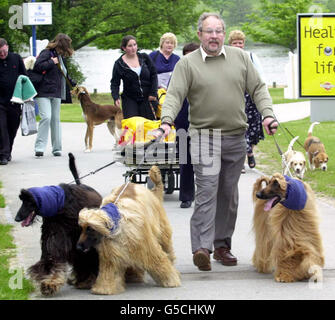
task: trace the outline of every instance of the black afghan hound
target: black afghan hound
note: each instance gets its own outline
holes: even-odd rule
[[[102,199],[99,193],[89,186],[80,183],[73,154],[69,153],[69,166],[77,184],[62,184],[55,186],[36,187],[27,189],[22,189],[19,198],[23,202],[14,220],[21,223],[22,227],[30,226],[33,223],[36,216],[42,216],[41,237],[41,248],[42,252],[40,260],[28,269],[28,273],[33,280],[37,282],[43,295],[48,296],[56,293],[67,280],[67,264],[72,265],[72,274],[67,282],[79,289],[89,289],[94,283],[98,273],[99,263],[98,254],[94,249],[84,253],[76,248],[76,244],[79,238],[81,232],[81,228],[78,223],[78,215],[80,210],[84,208],[95,208],[100,206]]]

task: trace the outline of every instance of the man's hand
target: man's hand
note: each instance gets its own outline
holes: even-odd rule
[[[271,117],[268,117],[263,120],[263,125],[268,135],[272,135],[276,133],[278,125],[278,123],[275,119]]]
[[[170,125],[166,123],[162,123],[160,127],[160,128],[157,129],[152,131],[151,133],[155,138],[159,138],[168,136],[171,130],[171,126]]]

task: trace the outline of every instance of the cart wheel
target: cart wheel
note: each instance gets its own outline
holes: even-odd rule
[[[151,190],[153,189],[155,185],[149,176],[147,177],[146,178],[146,184],[148,189]]]
[[[167,187],[165,191],[166,194],[172,194],[174,192],[175,180],[174,174],[173,172],[169,172],[167,175]]]

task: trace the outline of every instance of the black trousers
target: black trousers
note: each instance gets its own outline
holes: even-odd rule
[[[11,155],[13,145],[16,134],[20,124],[21,109],[21,105],[10,102],[6,104],[0,104],[0,159],[8,159]]]
[[[146,118],[150,120],[155,120],[154,114],[149,103],[148,98],[149,97],[145,97],[143,101],[137,101],[124,95],[122,95],[122,107],[123,115],[125,119],[136,116],[140,116]]]

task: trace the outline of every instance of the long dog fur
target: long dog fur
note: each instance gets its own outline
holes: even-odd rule
[[[291,210],[282,205],[281,201],[285,200],[287,183],[283,175],[275,173],[267,183],[267,186],[256,193],[256,197],[264,202],[264,206],[261,202],[255,207],[255,214],[267,222],[262,224],[258,220],[257,227],[255,227],[256,237],[262,237],[261,233],[266,234],[265,239],[271,239],[271,241],[264,241],[265,246],[270,244],[271,248],[269,257],[261,251],[268,253],[270,251],[264,249],[261,243],[257,246],[255,254],[263,257],[263,260],[269,262],[268,266],[274,269],[274,276],[276,281],[281,282],[292,282],[312,278],[316,281],[322,281],[322,268],[324,265],[324,257],[321,236],[319,230],[319,217],[316,206],[314,194],[310,186],[306,183],[301,181],[307,194],[307,200],[305,206],[302,210]],[[272,202],[264,201],[271,199]],[[272,208],[268,207],[271,202]],[[262,217],[263,213],[267,218]],[[276,201],[272,200],[276,197]]]
[[[102,198],[94,189],[86,185],[80,183],[73,155],[69,153],[69,165],[77,184],[73,185],[65,184],[61,184],[58,186],[64,190],[65,199],[63,208],[60,208],[56,215],[51,217],[42,217],[43,220],[41,228],[41,257],[39,261],[28,269],[28,273],[32,279],[36,282],[42,294],[48,296],[57,293],[67,280],[67,265],[72,265],[72,276],[68,280],[69,284],[73,285],[77,288],[84,289],[90,288],[95,281],[98,273],[98,255],[95,249],[89,251],[85,253],[75,247],[80,235],[81,229],[78,223],[78,215],[80,210],[85,207],[95,208],[101,204]],[[15,218],[15,221],[22,222],[22,226],[28,226],[34,223],[36,216],[41,216],[40,208],[33,195],[28,189],[21,189],[20,197],[22,204]]]
[[[77,245],[83,250],[87,250],[91,246],[95,246],[98,252],[100,265],[99,275],[94,286],[90,291],[95,294],[119,294],[125,290],[125,282],[130,281],[142,282],[146,270],[158,285],[165,287],[176,287],[180,285],[180,276],[173,264],[175,257],[172,242],[172,230],[162,203],[163,186],[159,168],[154,166],[150,169],[149,176],[156,186],[155,190],[151,191],[140,185],[130,183],[124,191],[116,203],[121,217],[118,227],[115,232],[110,231],[114,224],[104,210],[98,209],[82,209],[79,215],[79,223],[83,230]],[[111,194],[103,199],[102,206],[115,202],[124,187],[124,185],[113,190]]]
[[[267,176],[263,176],[258,178],[254,184],[253,189],[252,195],[254,206],[253,227],[253,231],[255,235],[255,248],[254,253],[252,259],[253,264],[257,271],[261,273],[272,273],[272,268],[270,259],[270,255],[272,247],[272,238],[271,231],[269,225],[269,214],[264,211],[264,207],[266,200],[261,199],[257,198],[256,194],[261,191],[264,187],[264,185],[268,185],[270,180]]]
[[[115,140],[115,144],[116,146],[121,136],[122,128],[121,122],[123,118],[123,114],[121,109],[114,105],[100,105],[93,102],[90,97],[89,93],[86,88],[82,86],[79,86],[72,90],[72,94],[76,95],[79,99],[87,126],[85,137],[85,152],[91,152],[92,148],[93,140],[93,136],[94,126],[99,125],[107,121],[107,126],[110,132],[113,136]]]

